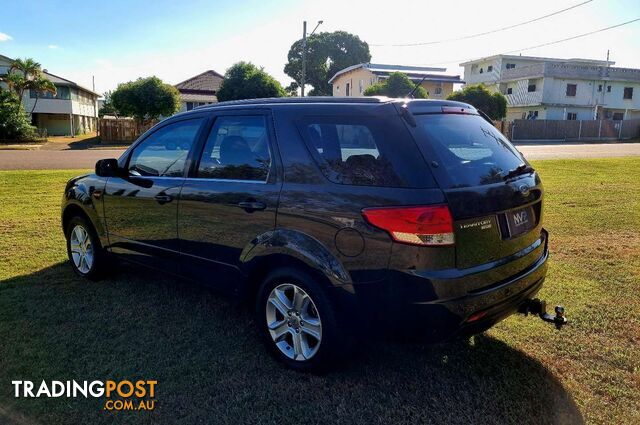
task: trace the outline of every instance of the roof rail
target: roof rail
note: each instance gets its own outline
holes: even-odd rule
[[[363,97],[344,97],[322,96],[311,96],[309,97],[292,97],[270,98],[248,99],[228,101],[198,106],[194,108],[199,110],[221,106],[242,105],[284,104],[299,104],[334,103],[351,103],[355,104],[360,103],[386,103],[392,101],[391,98],[379,96]]]

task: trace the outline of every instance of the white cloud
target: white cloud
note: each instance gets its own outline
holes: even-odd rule
[[[12,37],[5,33],[0,32],[0,42],[12,40]]]
[[[59,47],[60,46],[53,44],[48,45],[48,48],[51,49],[58,49]]]

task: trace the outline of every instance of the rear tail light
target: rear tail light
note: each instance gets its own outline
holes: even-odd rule
[[[449,209],[445,204],[435,206],[366,208],[362,212],[363,216],[368,223],[389,233],[395,241],[402,243],[423,246],[437,246],[454,244],[453,222]]]
[[[487,315],[487,311],[481,311],[483,312],[478,312],[471,315],[466,321],[468,323],[474,322],[479,320],[483,318],[483,317]]]

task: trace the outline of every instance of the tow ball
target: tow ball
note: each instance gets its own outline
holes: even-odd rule
[[[568,322],[565,316],[565,310],[563,306],[559,305],[555,306],[555,316],[546,311],[546,301],[536,298],[534,299],[530,299],[521,305],[518,311],[526,316],[529,314],[536,314],[543,320],[550,323],[553,323],[558,330]]]

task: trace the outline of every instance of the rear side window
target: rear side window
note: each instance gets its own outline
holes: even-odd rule
[[[330,181],[342,184],[390,187],[433,187],[435,183],[421,154],[411,136],[404,126],[399,116],[394,116],[375,118],[355,116],[324,116],[320,117],[306,117],[297,124],[308,147],[323,173]]]
[[[509,141],[492,125],[479,116],[473,115],[447,114],[433,114],[431,115],[417,115],[416,120],[418,124],[418,143],[425,152],[433,153],[445,175],[448,182],[441,182],[442,186],[450,188],[483,185],[503,181],[504,174],[525,162],[521,155]]]
[[[266,181],[271,165],[271,159],[267,126],[264,116],[222,116],[217,118],[205,145],[198,169],[198,177],[205,178]]]

